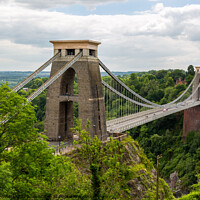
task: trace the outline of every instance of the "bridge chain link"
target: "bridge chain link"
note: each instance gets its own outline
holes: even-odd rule
[[[48,80],[34,92],[27,98],[28,103],[29,102],[31,101],[44,91],[44,90],[56,80],[69,68],[81,57],[82,57],[83,53],[84,52],[81,52],[75,56],[70,62],[65,65],[53,76]],[[60,51],[42,66],[32,74],[26,79],[19,84],[18,83],[18,87],[16,87],[12,90],[17,91],[18,91],[18,88],[27,83],[35,77],[38,73],[44,69],[60,55]],[[5,123],[9,121],[9,118],[6,119],[1,121],[0,120],[0,124],[4,125]]]
[[[83,52],[78,53],[80,54],[76,54],[78,55],[74,57],[70,62],[65,65],[54,75],[41,86],[33,93],[27,98],[27,101],[31,101],[35,98],[41,93],[56,80],[68,69],[78,60],[79,60],[80,56],[81,58],[83,54]]]
[[[16,86],[12,89],[12,90],[16,92],[22,88],[22,87],[28,83],[33,79],[42,71],[56,59],[60,56],[61,53],[59,52],[56,54],[51,58],[44,64],[36,70],[24,80],[21,82]]]

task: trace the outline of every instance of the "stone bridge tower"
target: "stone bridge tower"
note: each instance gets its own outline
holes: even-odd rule
[[[185,140],[188,132],[192,131],[196,131],[200,130],[200,106],[197,106],[184,110],[183,129],[183,140]],[[193,84],[193,89],[192,87],[193,92],[195,91],[198,86],[200,82],[200,67],[196,67],[196,77]],[[195,101],[199,101],[200,99],[200,90],[198,89],[195,94],[194,94],[192,99]]]
[[[56,59],[52,64],[51,75],[52,76],[68,62],[70,61],[81,51],[83,52],[83,56],[68,69],[65,73],[49,86],[47,94],[47,98],[45,120],[45,127],[46,133],[50,140],[58,140],[59,137],[62,140],[73,139],[73,134],[71,130],[74,124],[74,102],[78,102],[78,116],[82,121],[82,127],[86,129],[87,119],[91,122],[89,130],[88,130],[92,137],[96,135],[102,140],[106,134],[106,122],[105,118],[104,95],[103,95],[99,63],[97,56],[99,42],[87,40],[73,40],[69,41],[65,40],[63,41],[50,41],[54,46],[54,54],[61,52],[61,56]],[[78,94],[74,94],[74,82],[75,76],[76,74],[78,85]]]

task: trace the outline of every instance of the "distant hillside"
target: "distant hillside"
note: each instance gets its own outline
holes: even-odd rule
[[[5,84],[4,83],[8,82],[10,87],[12,88],[13,87],[21,81],[23,80],[27,77],[33,72],[31,71],[0,71],[0,83],[1,83]],[[49,77],[50,73],[51,72],[42,72],[37,76],[42,77]]]
[[[25,79],[27,77],[33,72],[31,71],[0,71],[0,83],[1,83],[5,84],[4,83],[8,82],[10,87],[12,88],[13,87],[21,81]],[[118,75],[122,76],[126,74],[137,73],[136,71],[130,71],[126,72],[113,72],[113,75],[114,73],[117,77]],[[37,76],[40,77],[48,77],[50,76],[50,72],[48,71],[44,71],[46,72],[42,72]],[[107,73],[105,72],[101,72],[101,76],[107,76]]]
[[[128,71],[126,72],[111,72],[115,75],[118,76],[118,75],[122,76],[126,74],[138,73],[138,71]],[[105,72],[101,72],[101,76],[107,76],[107,73]]]

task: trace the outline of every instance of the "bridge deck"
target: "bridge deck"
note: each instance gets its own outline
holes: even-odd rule
[[[118,132],[120,133],[130,129],[144,124],[152,121],[169,115],[195,106],[200,105],[200,101],[192,102],[194,101],[189,101],[183,105],[179,104],[176,106],[177,105],[173,105],[166,110],[165,110],[161,108],[157,108],[130,115],[129,115],[125,117],[118,118],[113,120],[107,121],[107,131],[110,132]]]

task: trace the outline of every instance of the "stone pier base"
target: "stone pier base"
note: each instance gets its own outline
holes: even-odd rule
[[[194,107],[187,109],[184,111],[183,128],[183,140],[185,141],[187,134],[187,133],[191,131],[195,131],[200,130],[200,106],[195,106],[197,107]]]

